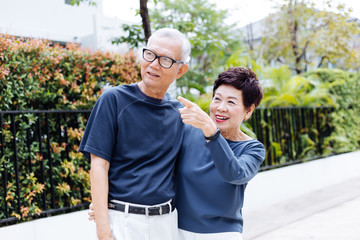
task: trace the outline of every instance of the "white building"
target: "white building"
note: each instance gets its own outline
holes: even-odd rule
[[[88,48],[92,50],[112,51],[121,53],[129,50],[126,44],[119,46],[111,44],[111,39],[122,35],[123,33],[121,26],[124,23],[128,23],[115,18],[107,18],[103,16],[102,0],[96,0],[96,6],[91,6],[86,2],[80,4],[80,6],[72,6],[69,0],[0,0],[0,33],[4,33],[21,37],[26,37],[48,39],[53,42],[57,42],[63,45],[68,42],[73,42],[78,43],[84,48]]]

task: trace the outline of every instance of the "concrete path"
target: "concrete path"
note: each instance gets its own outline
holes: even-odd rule
[[[353,178],[353,179],[290,199],[263,208],[250,211],[244,213],[245,224],[244,229],[244,239],[247,240],[342,240],[360,240],[360,178]]]

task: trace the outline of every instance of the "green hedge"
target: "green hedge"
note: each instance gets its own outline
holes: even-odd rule
[[[91,109],[105,87],[136,82],[140,80],[140,67],[134,54],[130,52],[125,56],[110,53],[94,52],[88,52],[73,44],[62,47],[45,40],[16,38],[8,35],[0,34],[0,111],[19,110],[72,110]],[[2,208],[7,204],[9,215],[22,220],[30,219],[43,211],[42,196],[46,192],[46,202],[50,200],[50,187],[48,174],[43,184],[40,180],[41,164],[45,162],[46,172],[49,172],[48,159],[50,153],[53,164],[52,174],[53,174],[55,197],[55,206],[47,205],[47,209],[74,206],[82,202],[90,201],[89,164],[77,150],[86,122],[86,117],[82,115],[69,115],[65,124],[63,119],[59,130],[56,118],[49,116],[50,122],[47,126],[43,115],[31,114],[15,114],[16,139],[12,131],[12,124],[10,115],[4,114],[0,115],[2,123],[0,135],[2,142],[0,146],[0,220],[7,218]],[[14,137],[18,147],[17,152],[20,174],[19,179],[21,206],[20,213],[16,207],[18,202],[14,161],[14,153],[12,146]],[[42,131],[41,150],[36,137],[31,142],[27,141],[28,133],[32,134],[40,128]],[[3,179],[5,172],[7,176],[6,191],[4,193]],[[67,143],[57,134],[61,130],[62,134],[66,133]],[[45,132],[48,126],[51,134],[49,140]],[[32,165],[32,172],[28,170],[29,161]],[[46,150],[49,143],[51,147],[50,151]]]
[[[134,54],[130,53],[126,56],[121,56],[116,54],[97,52],[91,53],[83,50],[73,44],[69,44],[64,48],[58,45],[52,46],[51,42],[42,40],[30,39],[18,39],[12,36],[0,34],[0,110],[59,109],[91,109],[99,96],[102,92],[105,85],[116,85],[135,82],[140,80],[140,67]]]
[[[360,73],[347,72],[339,69],[317,69],[317,70],[309,72],[304,75],[307,77],[318,77],[324,82],[333,83],[340,80],[341,84],[330,85],[330,89],[329,92],[335,97],[337,108],[331,115],[332,120],[331,125],[333,129],[331,136],[325,139],[326,151],[336,153],[341,153],[359,150],[360,148],[360,93]]]

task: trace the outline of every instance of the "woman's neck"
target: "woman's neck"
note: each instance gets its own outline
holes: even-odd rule
[[[251,140],[252,138],[247,135],[240,130],[240,129],[236,131],[232,130],[223,130],[219,129],[221,130],[221,135],[225,138],[232,141],[242,141]]]

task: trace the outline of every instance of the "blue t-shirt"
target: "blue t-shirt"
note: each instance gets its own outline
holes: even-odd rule
[[[151,98],[141,92],[137,84],[116,86],[105,91],[97,101],[91,113],[79,149],[89,160],[91,153],[110,162],[109,177],[109,200],[114,199],[139,204],[152,205],[165,202],[174,197],[174,183],[173,174],[176,158],[182,141],[184,124],[182,122],[178,109],[181,105],[178,101],[171,99],[167,93],[163,99]]]
[[[190,126],[186,124],[184,138],[175,173],[176,179],[176,205],[178,212],[178,220],[179,228],[185,230],[198,233],[241,232],[243,228],[242,208],[244,197],[244,191],[248,182],[257,174],[259,168],[265,157],[265,150],[263,144],[256,140],[240,141],[232,141],[224,139],[221,135],[218,138],[207,143],[201,130]]]

